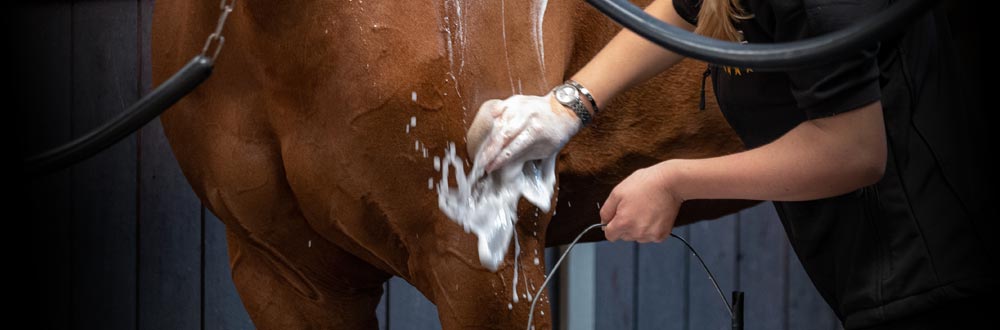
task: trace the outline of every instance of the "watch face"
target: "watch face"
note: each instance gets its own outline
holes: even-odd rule
[[[576,97],[576,90],[571,86],[564,86],[557,89],[555,94],[556,100],[562,103],[572,102]]]

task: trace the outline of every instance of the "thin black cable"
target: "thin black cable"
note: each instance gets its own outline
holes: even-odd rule
[[[558,270],[563,261],[577,243],[585,234],[593,229],[606,226],[606,224],[593,224],[582,231],[568,246],[554,265],[544,281],[532,299],[532,303],[529,310],[529,317],[527,326],[527,330],[531,330],[533,321],[534,311],[538,299],[553,276]],[[709,269],[707,265],[690,243],[683,238],[671,232],[670,236],[675,238],[682,242],[688,249],[698,260],[707,274],[714,287],[718,293],[731,317],[734,321],[737,316],[711,271]]]
[[[735,317],[735,314],[730,304],[726,298],[721,288],[717,282],[714,276],[707,266],[707,265],[704,261],[692,246],[683,238],[672,233],[669,235],[681,241],[691,252],[698,260],[708,275],[711,281],[730,314],[731,317]]]

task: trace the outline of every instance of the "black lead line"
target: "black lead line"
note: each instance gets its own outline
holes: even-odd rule
[[[740,291],[733,291],[733,301],[732,305],[729,303],[717,281],[705,262],[689,242],[683,238],[671,232],[670,236],[682,242],[686,247],[696,258],[703,267],[715,289],[719,295],[731,317],[731,326],[733,330],[743,330],[743,309],[744,293]],[[532,303],[529,310],[529,317],[526,329],[532,330],[534,312],[538,299],[548,284],[553,274],[556,273],[567,255],[571,252],[573,248],[585,234],[594,229],[606,226],[606,224],[593,224],[582,231],[568,246],[566,250],[561,255],[532,299]]]

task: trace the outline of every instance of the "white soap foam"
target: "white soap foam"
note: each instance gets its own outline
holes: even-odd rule
[[[547,213],[551,207],[551,200],[555,187],[555,168],[556,154],[544,160],[514,161],[488,175],[484,174],[484,164],[474,163],[469,174],[465,173],[464,160],[456,155],[456,147],[454,143],[449,143],[445,150],[445,155],[441,163],[441,178],[437,188],[439,208],[451,219],[462,226],[465,231],[475,234],[478,240],[478,251],[481,264],[491,270],[496,271],[503,260],[514,232],[514,225],[517,221],[517,203],[521,197]],[[449,185],[451,168],[455,170],[455,187]]]
[[[520,301],[517,294],[518,274],[519,262],[520,248],[517,237],[516,235],[513,235],[515,246],[514,270],[513,279],[512,291],[513,297],[513,302],[516,303]]]
[[[524,284],[525,292],[522,296],[530,302],[534,295],[532,294],[530,289],[529,288],[529,280],[527,276],[526,272],[524,272]],[[515,262],[519,262],[516,259]]]

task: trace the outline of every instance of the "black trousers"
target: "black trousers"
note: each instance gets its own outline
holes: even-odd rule
[[[867,328],[862,330],[939,330],[990,329],[1000,328],[1000,305],[998,297],[987,296],[981,297],[969,298],[955,301],[935,309],[906,318],[901,319],[885,324]]]

